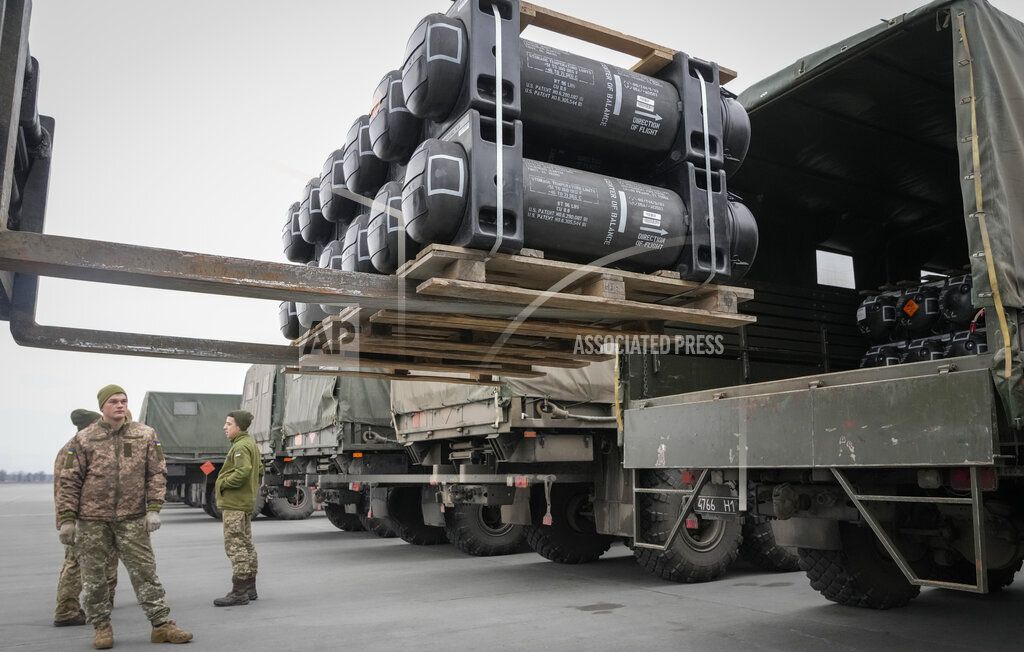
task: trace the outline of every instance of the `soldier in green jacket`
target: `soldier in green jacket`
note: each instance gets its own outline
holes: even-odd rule
[[[218,507],[222,510],[225,551],[232,565],[232,590],[225,596],[214,600],[214,606],[228,606],[245,605],[258,597],[256,587],[257,555],[252,542],[251,527],[251,516],[261,483],[263,472],[262,460],[256,444],[246,431],[253,419],[253,414],[241,410],[228,413],[223,430],[232,443],[215,483],[215,494]]]

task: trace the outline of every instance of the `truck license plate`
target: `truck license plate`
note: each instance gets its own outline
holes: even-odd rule
[[[739,503],[738,498],[734,497],[706,496],[698,496],[693,511],[698,513],[707,514],[725,514],[727,515],[739,513]]]

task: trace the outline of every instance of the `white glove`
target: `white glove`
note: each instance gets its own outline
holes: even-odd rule
[[[76,530],[77,526],[75,521],[68,521],[61,524],[59,532],[59,539],[62,544],[70,546],[70,545],[74,545],[76,536]]]
[[[161,525],[160,518],[158,512],[152,511],[147,511],[145,518],[146,530],[151,533],[159,529]]]

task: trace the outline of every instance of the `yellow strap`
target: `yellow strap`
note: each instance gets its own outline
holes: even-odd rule
[[[957,15],[960,40],[963,45],[968,68],[970,96],[972,161],[975,196],[975,215],[978,221],[993,300],[998,319],[1003,341],[1005,362],[1004,377],[1008,382],[1012,376],[1011,340],[995,268],[984,208],[981,174],[981,164],[976,105],[977,101],[973,71],[973,63],[965,23],[965,14],[962,10]]]
[[[617,427],[620,433],[623,431],[623,417],[621,404],[620,385],[620,366],[621,354],[616,350],[614,369],[614,411],[616,419]]]

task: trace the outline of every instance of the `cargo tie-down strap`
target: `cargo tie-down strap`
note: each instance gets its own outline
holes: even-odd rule
[[[497,195],[496,200],[496,239],[488,255],[490,257],[495,255],[500,249],[503,239],[504,224],[503,217],[503,197],[504,189],[503,166],[503,89],[502,66],[502,20],[497,4],[493,4],[492,9],[494,17],[495,41],[495,113],[496,127],[495,131],[496,157],[496,174],[495,178]]]
[[[712,171],[710,155],[710,144],[707,91],[705,80],[699,69],[695,68],[694,70],[700,82],[701,96],[701,108],[704,143],[705,174],[708,211],[708,223],[710,231],[710,269],[708,275],[700,286],[702,288],[711,282],[715,277],[717,269],[716,232],[713,197],[712,178]],[[693,215],[691,219],[697,219]]]
[[[968,70],[970,95],[969,99],[971,124],[971,140],[974,192],[975,190],[975,209],[974,216],[977,220],[982,241],[987,271],[992,292],[992,297],[997,315],[1004,348],[1004,377],[1008,383],[1012,377],[1012,355],[1010,333],[1002,300],[985,216],[981,172],[981,165],[976,104],[977,100],[972,57],[965,25],[965,12],[960,11],[957,16],[960,39],[965,53],[964,63]]]

